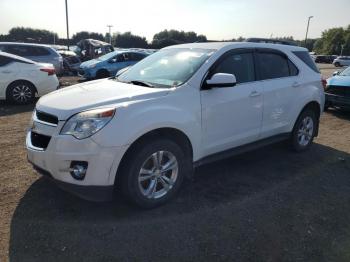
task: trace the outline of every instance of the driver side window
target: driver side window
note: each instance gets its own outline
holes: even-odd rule
[[[254,60],[252,52],[243,53],[233,54],[226,56],[215,68],[211,74],[222,73],[234,74],[237,80],[237,83],[243,83],[255,81],[255,75]]]

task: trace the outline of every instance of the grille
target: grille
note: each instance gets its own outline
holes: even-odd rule
[[[56,116],[46,113],[38,111],[36,111],[36,116],[38,120],[52,124],[57,125],[58,123],[58,118]]]
[[[326,90],[326,94],[327,93],[340,96],[346,97],[350,97],[350,85],[349,87],[345,86],[339,86],[329,85],[331,86],[327,86]]]
[[[31,141],[32,145],[39,148],[46,149],[50,141],[51,137],[44,135],[33,132],[31,132]]]

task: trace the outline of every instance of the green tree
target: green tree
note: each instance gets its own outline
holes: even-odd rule
[[[73,35],[71,39],[74,44],[75,44],[81,40],[86,39],[94,39],[98,40],[105,41],[103,34],[95,32],[81,31],[82,32],[77,32],[77,33]]]
[[[164,30],[154,35],[152,43],[152,47],[155,48],[162,48],[171,45],[187,43],[200,42],[206,42],[207,40],[206,36],[202,35],[198,35],[194,32],[187,32],[175,30]]]
[[[8,35],[7,36],[7,41],[26,42],[40,43],[51,44],[58,40],[58,34],[47,30],[21,27],[15,27],[10,30]]]
[[[349,25],[346,29],[339,27],[341,28],[332,28],[324,31],[320,40],[318,40],[315,44],[315,49],[314,47],[315,52],[319,54],[334,55],[340,55],[342,51],[342,47],[343,49],[343,55],[349,54],[350,49],[349,51],[350,46],[349,41],[350,27]]]
[[[130,32],[126,32],[122,34],[115,34],[113,38],[114,38],[114,43],[116,47],[127,48],[148,48],[149,46],[147,41],[145,37],[134,35]]]

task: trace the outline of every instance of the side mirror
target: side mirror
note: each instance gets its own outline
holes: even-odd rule
[[[108,63],[112,63],[111,64],[116,62],[116,61],[115,57],[114,59],[110,59],[108,62]]]
[[[339,71],[335,71],[333,74],[333,76],[339,75],[340,72]]]
[[[209,88],[215,87],[219,88],[224,87],[230,87],[235,86],[237,82],[236,79],[235,75],[231,74],[223,73],[215,73],[211,78],[211,79],[206,80],[206,86]]]

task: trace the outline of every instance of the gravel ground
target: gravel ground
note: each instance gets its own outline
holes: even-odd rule
[[[130,206],[121,197],[110,203],[93,203],[82,200],[62,191],[50,182],[38,176],[26,161],[24,145],[25,130],[29,121],[33,106],[18,107],[0,103],[0,110],[0,168],[0,261],[192,261],[350,261],[350,113],[330,111],[322,116],[319,137],[310,151],[302,154],[293,153],[282,143],[264,148],[196,169],[194,181],[187,181],[179,196],[168,204],[157,209],[146,211]],[[334,68],[323,65],[322,73],[330,76]],[[71,83],[77,79],[61,81]]]

